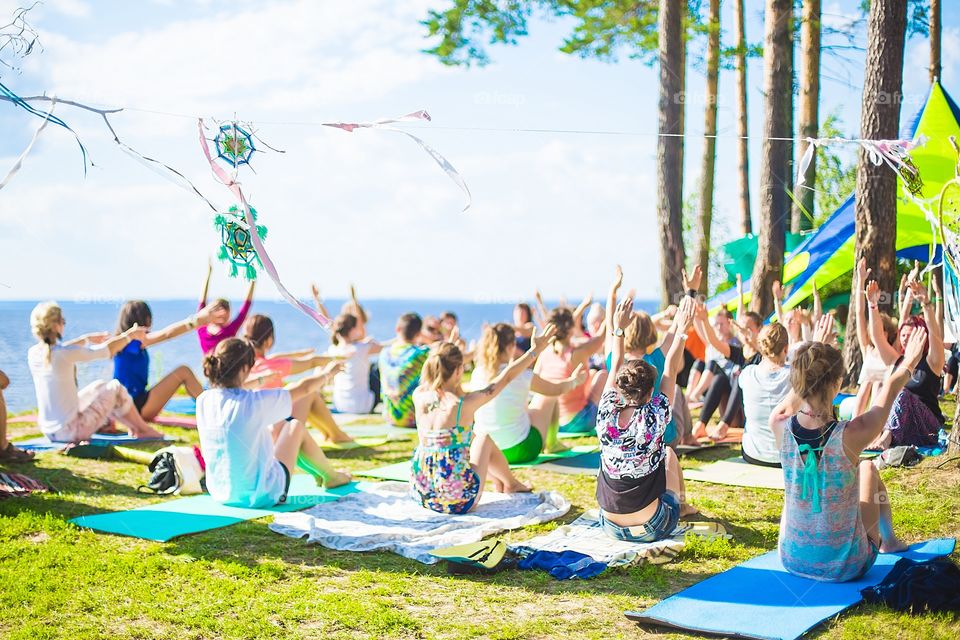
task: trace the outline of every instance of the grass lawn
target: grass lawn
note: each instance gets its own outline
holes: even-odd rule
[[[0,633],[3,638],[304,638],[633,638],[660,635],[629,622],[621,612],[646,607],[693,583],[775,547],[783,493],[688,482],[688,496],[705,518],[723,522],[734,540],[690,545],[672,564],[613,569],[592,580],[560,582],[541,572],[511,571],[488,577],[449,577],[442,566],[428,566],[388,553],[336,552],[269,532],[268,518],[160,543],[85,531],[65,522],[74,516],[145,505],[159,499],[136,491],[147,475],[145,467],[125,462],[90,460],[45,453],[33,464],[0,469],[23,472],[53,485],[59,492],[0,501]],[[935,457],[912,469],[885,471],[898,532],[907,541],[960,534],[960,471],[956,462],[937,470]],[[811,635],[828,638],[898,637],[899,638],[960,638],[960,618],[951,616],[908,616],[873,607],[859,607],[820,627]],[[574,504],[564,523],[594,506],[594,479],[527,468],[518,474],[536,487],[556,489]],[[330,454],[345,468],[356,470],[396,462],[410,456],[413,440],[376,448]],[[735,449],[714,450],[683,461],[685,467],[735,454]],[[524,539],[556,527],[559,521],[506,534],[508,540]],[[36,429],[11,422],[12,438],[36,434]],[[185,441],[196,442],[195,431],[166,429]]]

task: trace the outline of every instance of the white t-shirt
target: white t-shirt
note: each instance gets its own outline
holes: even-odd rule
[[[38,406],[38,425],[44,434],[51,435],[56,433],[79,413],[78,388],[76,378],[76,363],[107,359],[111,356],[106,344],[91,347],[80,345],[65,346],[60,344],[54,345],[50,351],[50,360],[47,362],[48,346],[39,342],[28,349],[28,362],[35,388]]]
[[[374,404],[374,395],[369,386],[371,342],[360,342],[352,344],[331,345],[328,351],[328,355],[346,358],[343,371],[337,374],[333,380],[333,405],[338,412],[363,414],[372,412]]]
[[[474,430],[479,433],[487,433],[502,451],[523,442],[529,433],[531,425],[527,408],[529,400],[533,373],[529,368],[516,377],[493,399],[475,411],[474,418]],[[484,388],[499,372],[492,376],[481,368],[477,368],[472,374],[471,388],[475,390]]]
[[[780,456],[775,437],[769,425],[769,418],[774,409],[786,396],[790,390],[790,370],[788,366],[773,370],[761,369],[760,365],[749,365],[741,371],[737,381],[742,389],[745,421],[745,431],[742,443],[743,451],[752,458],[763,462],[780,463]]]
[[[269,426],[285,419],[292,414],[292,401],[289,391],[282,389],[255,390],[214,388],[203,392],[197,399],[196,413],[201,449],[206,466],[206,485],[211,496],[220,503],[245,507],[266,507],[276,505],[285,492],[286,475],[274,454],[274,447]]]

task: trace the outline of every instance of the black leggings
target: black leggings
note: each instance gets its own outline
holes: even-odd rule
[[[731,384],[730,379],[722,370],[717,369],[705,395],[701,413],[700,421],[705,424],[709,422],[719,407],[726,401],[725,408],[721,419],[725,424],[733,426],[742,423],[743,409],[743,403],[742,392],[738,384]]]
[[[750,464],[767,467],[774,468],[782,468],[781,463],[774,463],[766,462],[755,459],[748,455],[745,451],[741,451],[742,457],[744,461]]]

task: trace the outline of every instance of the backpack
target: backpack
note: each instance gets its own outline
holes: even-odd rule
[[[158,495],[187,495],[205,493],[204,476],[204,469],[198,448],[194,447],[170,446],[157,451],[148,467],[151,474],[150,480],[146,484],[138,487],[138,492],[146,489]]]
[[[901,558],[883,581],[878,585],[862,590],[861,594],[868,603],[883,604],[898,611],[911,613],[953,611],[960,611],[960,568],[947,558],[939,558],[920,562],[905,558]]]

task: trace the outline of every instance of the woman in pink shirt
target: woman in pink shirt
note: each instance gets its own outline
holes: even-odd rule
[[[230,320],[230,302],[223,298],[216,299],[211,305],[214,309],[210,315],[210,322],[204,326],[198,327],[197,332],[203,354],[211,353],[218,343],[228,338],[235,337],[239,332],[245,321],[252,302],[255,285],[255,281],[250,281],[245,300],[234,320]],[[198,307],[198,311],[207,305],[208,290],[212,273],[212,264],[208,263],[208,270]]]
[[[331,378],[338,373],[342,367],[330,368],[330,364],[340,364],[341,358],[319,355],[314,355],[312,351],[303,351],[290,353],[267,355],[275,340],[274,324],[270,318],[264,315],[256,314],[248,319],[244,326],[243,337],[253,345],[256,358],[244,385],[248,389],[278,389],[284,387],[284,379],[289,376],[305,372],[320,367],[325,367]],[[346,443],[354,441],[351,437],[341,430],[335,421],[320,392],[307,395],[294,403],[292,417],[317,428],[322,432],[327,441],[335,443]]]

